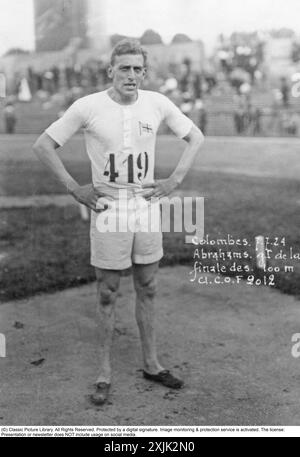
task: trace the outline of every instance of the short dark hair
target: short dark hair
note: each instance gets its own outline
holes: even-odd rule
[[[124,55],[129,54],[137,55],[141,55],[143,56],[144,64],[145,68],[147,65],[147,52],[141,45],[139,41],[135,39],[125,38],[117,43],[113,49],[112,51],[111,58],[111,65],[114,65],[114,61],[116,56]]]

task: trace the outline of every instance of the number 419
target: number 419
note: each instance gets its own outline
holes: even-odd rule
[[[149,164],[149,160],[147,152],[142,152],[137,157],[136,164],[138,169],[144,171],[144,176],[142,172],[138,172],[137,176],[139,180],[146,177],[148,170]],[[109,170],[104,170],[104,176],[109,176],[109,181],[114,183],[119,174],[115,167],[115,154],[109,154]],[[127,162],[128,170],[128,183],[134,183],[134,169],[133,154],[129,154]],[[142,159],[144,154],[144,162]]]

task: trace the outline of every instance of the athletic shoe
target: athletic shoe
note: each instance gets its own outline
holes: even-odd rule
[[[183,387],[184,383],[183,381],[175,377],[171,374],[169,370],[164,370],[162,371],[161,371],[157,374],[150,374],[145,371],[143,371],[143,375],[145,379],[160,383],[165,386],[171,388],[175,389],[179,389]]]
[[[110,384],[104,382],[100,382],[96,384],[96,390],[90,397],[91,401],[96,405],[100,405],[104,404],[107,400],[109,392],[110,386]]]

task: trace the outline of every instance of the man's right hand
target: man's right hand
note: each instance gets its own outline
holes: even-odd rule
[[[109,201],[113,200],[111,197],[98,190],[94,188],[92,184],[81,186],[80,185],[68,190],[71,194],[79,203],[83,204],[89,208],[96,212],[101,212],[107,209],[109,205],[105,200]],[[102,205],[97,204],[98,199],[102,197],[105,199]]]

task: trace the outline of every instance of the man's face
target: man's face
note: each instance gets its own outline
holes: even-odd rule
[[[137,92],[145,76],[146,72],[144,65],[144,59],[142,55],[138,54],[127,54],[125,55],[115,56],[114,64],[109,67],[108,73],[113,82],[113,88],[117,91],[121,98],[125,100],[132,99],[136,98]]]

